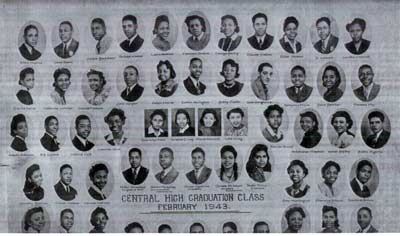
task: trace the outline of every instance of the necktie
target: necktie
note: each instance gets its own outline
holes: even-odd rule
[[[68,56],[67,53],[67,46],[68,45],[64,44],[63,51],[63,55],[64,57]]]
[[[66,188],[67,193],[71,192],[70,191],[70,189],[68,185]]]
[[[262,47],[262,43],[263,43],[261,39],[258,41],[259,46],[260,50]]]
[[[228,49],[231,43],[232,39],[229,37],[227,37],[224,41],[223,48],[221,48],[225,51],[228,51]]]
[[[364,96],[367,100],[368,98],[368,93],[366,89],[364,89]]]
[[[364,185],[362,189],[362,192],[366,192],[365,193],[369,192],[369,188],[368,187]]]
[[[100,48],[101,50],[100,44],[100,40],[96,45],[97,54],[100,54]]]
[[[325,45],[325,40],[322,40],[322,47],[321,51],[325,53],[327,49]]]
[[[137,176],[137,170],[138,169],[134,168],[133,175],[134,182],[136,180]]]

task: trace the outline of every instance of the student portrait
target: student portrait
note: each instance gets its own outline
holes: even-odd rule
[[[39,201],[43,199],[45,193],[43,187],[42,189],[43,177],[39,164],[32,164],[26,169],[25,176],[25,181],[23,189],[23,191],[25,195],[29,200],[34,201]]]
[[[162,224],[158,227],[158,231],[156,232],[161,233],[173,233],[172,227],[170,225],[166,224]]]
[[[23,152],[28,150],[26,142],[26,138],[28,137],[28,124],[25,115],[21,114],[18,114],[14,116],[13,115],[12,120],[10,126],[10,134],[13,138],[13,139],[10,146],[14,150],[19,152]]]
[[[91,22],[91,23],[90,27],[92,36],[95,41],[96,45],[95,43],[94,51],[96,55],[101,55],[107,52],[108,50],[111,46],[113,40],[111,36],[107,32],[107,27],[105,21],[101,18],[94,18]]]
[[[251,179],[252,179],[257,182],[262,183],[266,182],[271,176],[272,172],[272,167],[270,153],[267,146],[263,144],[256,144],[251,150],[250,155],[247,162],[246,167],[247,172]]]
[[[248,134],[248,124],[247,109],[243,108],[232,108],[234,109],[230,109],[226,112],[225,123],[224,128],[225,126],[225,136],[247,136]]]
[[[129,224],[124,228],[124,232],[127,233],[143,233],[145,232],[143,226],[139,223],[137,222],[133,222]]]
[[[128,153],[128,159],[130,167],[128,169],[124,170],[122,174],[127,182],[133,185],[139,185],[143,183],[146,179],[149,173],[149,169],[142,165],[142,157],[143,157],[141,149],[137,148],[131,148]]]
[[[207,108],[203,109],[198,109],[198,115],[199,119],[198,128],[198,135],[201,136],[221,136],[221,110],[218,108]]]
[[[108,125],[108,127],[111,132],[111,133],[104,136],[104,138],[108,144],[112,145],[113,146],[119,146],[123,144],[127,141],[127,137],[126,136],[123,128],[124,128],[126,120],[125,112],[121,109],[117,108],[113,108],[104,118],[104,122]]]
[[[322,209],[322,230],[318,233],[342,233],[342,231],[340,228],[338,213],[337,207],[324,205]]]
[[[333,52],[336,48],[339,40],[338,35],[338,30],[336,22],[333,18],[326,16],[322,16],[316,20],[315,25],[312,26],[311,35],[311,39],[314,46],[315,50],[322,54],[329,54]]]
[[[178,87],[178,83],[176,77],[176,73],[173,66],[169,60],[160,60],[158,64],[157,65],[157,70],[158,80],[160,81],[155,87],[155,93],[162,97],[169,97],[173,95],[177,89]]]
[[[152,42],[153,46],[159,50],[163,51],[167,51],[171,49],[174,45],[176,41],[177,37],[177,27],[176,23],[174,19],[170,14],[166,13],[162,13],[156,17],[154,23],[153,34],[153,38]]]
[[[50,96],[54,103],[58,104],[59,105],[66,105],[67,103],[66,95],[71,84],[71,73],[69,69],[65,68],[59,68],[54,71],[53,76],[54,80],[53,85],[54,89],[50,94]]]
[[[238,229],[237,225],[233,222],[231,221],[227,221],[229,222],[225,222],[222,226],[222,233],[230,233],[228,234],[234,233],[238,233]]]
[[[60,226],[58,226],[58,233],[73,233],[73,231],[72,229],[74,225],[74,218],[75,216],[73,210],[69,208],[64,208],[60,213]]]
[[[111,88],[111,87],[107,82],[105,72],[99,69],[97,69],[91,68],[86,74],[86,79],[83,80],[82,87],[83,95],[88,103],[96,106],[101,105],[106,101],[110,94]]]
[[[351,181],[350,182],[350,186],[354,194],[361,198],[368,198],[372,196],[376,191],[378,187],[379,181],[379,174],[378,169],[374,162],[368,159],[363,159],[356,161],[353,165],[351,169],[350,177]]]
[[[350,23],[346,24],[346,30],[349,34],[352,40],[351,42],[345,43],[345,46],[347,50],[351,53],[355,55],[359,55],[365,53],[368,49],[370,47],[371,41],[368,40],[363,38],[363,35],[366,29],[367,24],[365,20],[361,18],[354,18]]]
[[[268,223],[264,221],[259,221],[255,223],[253,227],[253,232],[251,233],[270,233],[270,228]]]
[[[190,59],[189,68],[190,75],[183,81],[184,85],[184,86],[189,93],[193,95],[199,95],[204,94],[205,91],[207,87],[202,81],[200,81],[202,73],[203,73],[203,61],[199,58],[194,57]]]
[[[154,110],[145,110],[145,137],[149,138],[160,137],[168,137],[168,110],[164,109],[158,109]]]
[[[186,176],[189,181],[193,184],[202,184],[206,182],[210,176],[212,171],[210,168],[205,165],[206,157],[206,155],[204,149],[199,147],[195,147],[191,152],[191,161],[193,168],[194,169],[187,173],[186,172]]]
[[[155,176],[156,179],[162,184],[170,184],[174,182],[177,178],[179,174],[179,172],[175,169],[173,165],[174,157],[174,153],[172,149],[168,147],[162,147],[159,153],[159,164],[162,169],[162,171],[158,172]]]
[[[379,232],[377,228],[372,224],[374,219],[372,211],[370,207],[367,207],[366,206],[359,208],[357,211],[357,220],[358,228],[356,232],[357,233],[377,233]]]
[[[208,44],[210,40],[210,25],[207,19],[202,12],[192,12],[185,18],[183,27],[182,31],[183,33],[183,37],[186,43],[187,47],[195,51],[199,51],[204,49]]]
[[[45,132],[43,136],[41,137],[40,141],[42,145],[47,151],[54,152],[59,150],[60,148],[60,143],[57,137],[57,135],[59,128],[59,122],[57,118],[57,117],[51,115],[51,116],[46,117],[44,124]]]
[[[284,120],[287,119],[286,113],[284,116],[284,111],[282,107],[277,104],[273,104],[275,105],[269,105],[266,110],[265,109],[263,113],[262,126],[262,133],[265,138],[270,142],[276,143],[282,141],[284,137],[286,131],[287,125],[287,121]]]
[[[59,174],[60,180],[54,185],[54,189],[56,193],[59,198],[65,201],[70,201],[75,199],[75,198],[78,194],[75,188],[71,186],[73,175],[73,169],[71,165],[69,164],[64,164],[60,167]]]
[[[195,130],[194,125],[195,127],[194,116],[194,108],[187,108],[183,109],[173,109],[172,112],[173,119],[172,124],[172,136],[195,136]]]
[[[122,29],[126,38],[125,40],[120,43],[120,47],[126,52],[130,53],[135,52],[139,50],[143,44],[144,40],[138,33],[138,30],[139,26],[137,17],[133,15],[127,15],[122,18]]]
[[[298,35],[299,22],[297,18],[293,16],[286,17],[283,23],[283,31],[284,33],[282,37],[279,41],[280,44],[282,48],[283,49],[287,52],[292,54],[296,54],[300,52],[302,49],[302,44],[299,40]]]
[[[305,101],[311,96],[313,89],[313,87],[306,83],[307,77],[310,78],[309,74],[305,72],[307,71],[306,70],[303,66],[299,65],[296,65],[290,69],[290,76],[291,86],[285,89],[286,93],[290,100],[294,102],[300,103]]]
[[[275,94],[278,87],[277,80],[277,75],[275,70],[274,69],[273,65],[268,62],[263,62],[258,65],[257,70],[257,74],[254,80],[253,78],[251,82],[251,87],[254,94],[257,98],[266,101],[271,99]]]
[[[50,220],[48,214],[42,206],[39,206],[28,209],[24,216],[23,223],[23,233],[47,233],[49,232],[50,224]]]
[[[112,191],[113,185],[113,179],[111,171],[111,168],[106,164],[101,162],[97,162],[92,165],[89,170],[88,177],[87,185],[89,186],[88,191],[89,195],[94,199],[100,201],[106,200],[108,198]]]
[[[16,95],[16,96],[21,103],[27,105],[31,105],[34,103],[31,92],[29,91],[34,88],[35,84],[35,75],[34,77],[35,72],[33,68],[29,67],[22,69],[19,74],[19,78],[18,83],[20,86],[20,88]]]
[[[378,149],[384,147],[389,140],[391,135],[391,127],[389,118],[383,111],[379,110],[371,110],[365,114],[362,121],[361,130],[361,134],[364,141],[367,146],[374,149]]]
[[[79,47],[79,41],[74,38],[78,35],[75,29],[70,21],[66,20],[67,21],[62,21],[59,25],[56,32],[53,33],[53,41],[53,45],[58,45],[54,47],[54,50],[55,54],[61,58],[66,59],[71,57],[75,55]],[[54,34],[58,33],[58,36],[54,35]]]
[[[252,25],[254,30],[254,34],[247,39],[249,44],[255,49],[258,50],[265,50],[269,48],[272,44],[275,37],[267,33],[268,27],[269,27],[268,23],[268,18],[266,14],[262,13],[258,13],[254,15],[253,15],[251,19],[252,21]]]
[[[22,57],[29,61],[34,61],[40,58],[45,48],[46,44],[46,37],[45,32],[43,28],[40,23],[33,21],[28,22],[21,28],[18,39],[19,51]]]
[[[121,95],[121,98],[128,102],[134,102],[138,100],[142,95],[144,90],[144,88],[140,83],[139,85],[139,80],[141,80],[141,74],[139,74],[139,71],[136,66],[132,65],[129,65],[124,68],[123,73],[123,78],[126,86],[125,87],[121,92],[120,97]]]
[[[328,129],[328,136],[331,144],[338,148],[345,148],[351,145],[355,137],[356,129],[355,119],[353,117],[348,111],[344,110],[340,110],[332,114],[330,118],[330,122],[331,126]]]
[[[203,225],[204,224],[198,223],[200,222],[196,222],[192,224],[191,224],[189,229],[189,233],[205,233],[205,229]]]
[[[239,162],[238,157],[238,153],[234,147],[230,145],[224,145],[220,150],[220,167],[216,171],[217,174],[219,179],[223,182],[228,183],[232,183],[236,181],[239,177],[240,175],[240,168],[238,162]]]
[[[91,229],[89,233],[105,233],[105,228],[106,228],[109,217],[106,210],[102,207],[96,207],[92,212],[90,218],[90,223],[93,227],[93,229]]]
[[[346,82],[343,70],[337,65],[333,63],[328,63],[323,66],[320,70],[318,74],[318,88],[321,95],[325,101],[330,102],[336,102],[343,96],[346,86]]]
[[[239,64],[233,60],[232,59],[228,59],[224,61],[222,65],[222,69],[220,73],[224,80],[223,82],[217,83],[217,86],[220,92],[224,95],[228,97],[232,97],[238,95],[241,91],[243,87],[244,84],[238,81],[236,80],[238,80],[240,76],[239,69]]]
[[[322,137],[322,129],[323,125],[320,116],[316,111],[312,110],[305,110],[296,118],[294,130],[296,139],[302,147],[307,148],[312,148],[318,145]]]
[[[318,188],[321,194],[325,196],[325,197],[332,198],[336,197],[340,194],[340,190],[338,180],[341,169],[340,165],[337,162],[333,161],[328,161],[322,166],[321,171],[321,176],[323,180],[323,181],[318,184]]]
[[[367,64],[364,64],[359,67],[358,72],[358,77],[359,81],[361,84],[361,86],[357,85],[357,87],[353,91],[356,97],[362,101],[367,102],[373,101],[379,94],[381,87],[381,85],[375,82],[374,79],[375,75],[374,70],[371,65]]]
[[[300,205],[295,204],[290,206],[285,210],[285,211],[282,218],[282,232],[285,233],[304,233],[309,232],[310,222],[309,216],[308,212],[304,209],[304,207]]]
[[[240,44],[242,39],[242,35],[240,35],[240,30],[237,18],[235,16],[231,15],[225,15],[221,17],[221,20],[220,31],[223,35],[223,37],[219,39],[218,43],[218,47],[224,51],[232,51],[236,49],[239,45]]]
[[[309,191],[310,187],[306,182],[305,178],[307,177],[308,173],[308,169],[302,160],[294,160],[293,161],[292,160],[287,168],[287,174],[288,174],[291,181],[292,181],[292,185],[288,187],[285,189],[288,195],[294,198],[299,198],[304,197],[307,193]]]
[[[92,131],[92,123],[90,117],[86,115],[83,114],[78,116],[75,119],[74,125],[75,131],[74,137],[72,138],[72,142],[75,148],[76,148],[81,151],[88,151],[92,149],[95,145],[91,140],[90,142],[89,137]]]

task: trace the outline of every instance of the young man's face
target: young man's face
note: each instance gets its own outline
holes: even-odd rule
[[[360,82],[361,82],[363,86],[367,87],[373,82],[374,74],[371,68],[367,67],[363,67],[363,68],[359,70],[359,74],[358,74]]]
[[[74,223],[74,215],[70,212],[66,212],[62,215],[61,220],[61,226],[65,229],[69,231],[72,227]]]
[[[59,36],[61,40],[63,43],[67,43],[72,37],[73,30],[72,29],[70,25],[66,24],[61,24],[59,28]]]
[[[362,229],[364,229],[371,223],[372,217],[368,211],[364,209],[360,210],[359,210],[357,214],[357,221],[359,225]]]
[[[324,21],[320,21],[317,25],[317,31],[318,35],[322,41],[323,40],[324,40],[329,36],[330,32],[330,27],[327,22]]]
[[[364,167],[363,165],[359,171],[358,171],[357,175],[357,179],[363,184],[367,183],[369,180],[372,174],[372,168],[368,165],[364,165]]]
[[[200,36],[203,31],[203,28],[199,19],[197,18],[195,18],[190,21],[189,22],[189,32],[195,37],[196,37]]]
[[[173,159],[173,155],[170,151],[165,150],[161,152],[160,151],[159,158],[159,162],[160,166],[164,169],[166,169],[171,166],[174,158]]]
[[[61,171],[60,176],[62,182],[67,185],[70,185],[72,181],[73,174],[73,170],[70,168],[67,167],[65,168]]]
[[[134,24],[133,21],[129,20],[126,20],[122,22],[122,25],[123,31],[127,38],[130,39],[136,34],[137,26],[137,24]]]
[[[98,41],[101,40],[106,33],[106,31],[102,24],[95,22],[91,24],[91,30],[93,38]]]
[[[56,119],[50,119],[46,127],[46,132],[50,133],[52,135],[56,136],[59,128],[58,120]]]
[[[205,160],[205,158],[202,152],[194,152],[192,155],[192,164],[194,168],[195,169],[197,170],[201,168],[204,164]]]
[[[127,86],[130,87],[134,85],[138,82],[138,75],[136,70],[130,67],[128,67],[123,71],[124,80]]]
[[[372,117],[369,121],[370,126],[371,130],[374,134],[376,134],[382,130],[383,128],[383,123],[379,117]]]
[[[86,119],[80,119],[76,128],[77,132],[77,135],[85,139],[87,139],[90,134],[91,130],[91,124],[90,120]]]
[[[291,80],[293,85],[298,88],[302,87],[304,85],[306,77],[302,70],[298,69],[294,69],[296,70],[292,70],[291,75]]]
[[[267,23],[265,19],[266,18],[260,17],[258,18],[256,18],[253,24],[253,27],[255,31],[256,36],[264,36],[266,33],[267,27]]]
[[[27,33],[28,34],[24,35],[25,41],[28,45],[32,47],[36,47],[38,42],[38,33],[37,29],[33,28],[30,28],[27,32]]]
[[[190,73],[191,76],[195,79],[199,79],[202,73],[202,62],[199,60],[194,60],[190,65],[189,67]]]
[[[129,161],[132,168],[136,168],[140,166],[141,164],[141,154],[140,156],[139,152],[131,152],[129,156]]]

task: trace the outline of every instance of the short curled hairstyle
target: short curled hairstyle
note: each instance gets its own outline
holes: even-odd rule
[[[297,29],[299,24],[299,23],[297,19],[293,16],[290,16],[288,17],[284,20],[283,29],[284,32],[286,28],[290,23],[294,23]]]
[[[206,30],[206,24],[204,18],[198,15],[191,15],[186,17],[185,21],[184,21],[188,29],[188,32],[191,33],[190,30],[190,21],[197,19],[199,20],[202,27],[202,31],[205,32]]]
[[[170,75],[171,79],[174,79],[176,77],[176,73],[173,67],[173,66],[169,60],[164,60],[163,62],[161,59],[157,65],[157,72],[161,66],[164,65],[166,66],[169,71],[170,69]]]
[[[330,28],[331,22],[331,20],[327,17],[322,17],[318,19],[317,19],[316,23],[316,27],[320,22],[326,22]]]
[[[367,166],[369,166],[372,170],[373,168],[373,166],[371,162],[367,160],[362,160],[358,163],[357,168],[357,172],[358,172],[360,171],[362,167]]]
[[[358,18],[354,18],[353,21],[347,24],[346,25],[346,29],[349,33],[350,31],[350,29],[353,25],[358,24],[363,32],[365,31],[366,25],[366,21],[364,19]]]
[[[244,113],[242,109],[240,108],[234,108],[228,111],[226,116],[228,120],[229,118],[232,113],[236,113],[240,114],[242,118],[244,117]]]
[[[157,109],[153,111],[150,115],[150,120],[152,120],[156,115],[161,116],[164,121],[166,120],[166,115],[164,111],[160,109]]]
[[[107,221],[109,218],[105,209],[101,207],[97,207],[91,214],[90,221],[91,225],[95,227],[96,227],[96,216],[99,214],[104,214]]]
[[[335,112],[332,116],[331,121],[331,125],[333,125],[335,118],[340,117],[344,117],[346,120],[347,125],[348,123],[348,129],[351,129],[353,125],[353,121],[350,115],[347,111],[339,111]]]
[[[292,207],[286,211],[285,216],[285,217],[288,223],[289,221],[289,219],[292,214],[296,212],[301,213],[299,214],[303,217],[301,218],[306,218],[306,215],[304,211],[301,207],[299,207],[295,206],[297,207]]]
[[[330,167],[332,166],[335,167],[338,173],[342,170],[341,169],[338,163],[337,163],[333,161],[328,161],[328,163],[327,161],[321,169],[321,175],[324,176],[325,171]]]
[[[17,125],[20,123],[25,122],[25,123],[27,122],[25,116],[22,114],[18,114],[16,115],[12,118],[12,120],[10,126],[10,135],[14,137],[17,135],[17,134],[13,131],[17,129]]]
[[[227,19],[231,19],[235,25],[235,30],[233,31],[237,33],[241,31],[240,30],[238,22],[236,17],[232,15],[225,15],[221,17],[221,26],[222,24],[222,22]],[[222,27],[221,28],[221,33],[222,31]]]
[[[222,156],[225,152],[229,152],[233,153],[235,160],[237,157],[237,152],[233,146],[229,145],[227,145],[223,146],[220,150],[220,156]]]
[[[213,126],[216,126],[219,122],[218,116],[216,111],[213,109],[207,108],[203,110],[201,117],[199,121],[200,125],[204,126],[204,122],[203,120],[206,114],[212,114],[214,117],[215,118],[215,122],[214,122]]]
[[[327,65],[329,66],[326,66],[323,73],[322,78],[322,80],[324,76],[328,70],[329,70],[333,71],[336,77],[336,81],[334,85],[332,86],[335,88],[339,87],[339,86],[341,82],[341,76],[339,71],[337,67],[332,65]]]
[[[124,228],[124,230],[127,234],[128,233],[133,229],[135,228],[139,228],[143,234],[144,230],[143,226],[139,223],[137,222],[133,222],[129,224]]]
[[[44,211],[42,207],[34,207],[30,209],[26,212],[26,213],[24,217],[24,230],[27,231],[28,231],[31,223],[31,219],[32,215],[36,213],[40,213],[44,214]]]
[[[179,114],[183,114],[185,115],[187,120],[189,121],[187,123],[190,127],[191,125],[191,119],[189,114],[188,111],[187,111],[184,109],[179,109],[176,111],[175,118],[175,124],[177,124],[177,118]]]
[[[231,66],[236,68],[236,71],[235,78],[238,78],[240,76],[239,71],[239,64],[235,62],[235,61],[231,59],[228,59],[224,61],[222,65],[222,69],[220,73],[221,76],[224,76],[224,69],[227,65],[231,65]]]
[[[383,122],[385,121],[385,117],[383,113],[378,111],[374,111],[372,112],[368,115],[368,120],[372,120],[371,119],[376,117],[380,119],[382,123]]]
[[[153,31],[153,34],[158,34],[158,29],[159,25],[163,22],[167,22],[169,25],[169,19],[167,15],[160,15],[156,17]]]
[[[66,68],[59,68],[55,70],[53,74],[54,81],[53,83],[53,87],[54,87],[58,86],[56,84],[58,79],[60,75],[64,75],[63,74],[68,76],[69,79],[71,76],[71,72]]]
[[[87,72],[86,76],[89,78],[90,75],[97,75],[100,79],[102,81],[102,85],[103,87],[106,83],[106,80],[104,76],[104,73],[98,70],[92,69],[91,69]]]
[[[308,169],[305,165],[301,160],[293,160],[293,162],[292,160],[287,168],[287,172],[289,175],[290,170],[293,166],[297,166],[301,167],[303,171],[305,176],[309,175],[308,174]]]
[[[114,108],[104,117],[104,121],[107,123],[108,123],[110,118],[113,116],[119,116],[119,117],[123,122],[127,119],[126,118],[124,111],[122,109]]]
[[[306,112],[300,114],[300,121],[303,118],[307,117],[311,119],[312,119],[313,122],[315,122],[315,127],[314,125],[313,130],[318,130],[319,124],[317,117],[314,113],[310,111],[306,111]]]
[[[232,229],[236,234],[237,232],[237,227],[235,223],[230,221],[231,222],[228,222],[224,223],[222,228],[228,227]]]
[[[268,67],[273,68],[273,66],[269,63],[267,62],[263,62],[265,63],[261,63],[258,67],[257,71],[259,72],[257,73],[261,73],[264,67]]]
[[[274,111],[278,111],[280,115],[282,115],[284,111],[283,108],[276,104],[272,105],[271,105],[267,107],[267,108],[263,113],[264,117],[267,119],[273,110]]]
[[[21,85],[21,81],[24,80],[27,74],[31,74],[34,75],[34,69],[30,67],[27,67],[20,71],[19,76],[19,85]]]
[[[335,222],[334,223],[335,227],[339,227],[340,226],[339,224],[337,212],[337,208],[332,206],[328,206],[324,205],[322,209],[322,214],[326,213],[327,212],[332,211],[334,214],[336,218]],[[325,225],[323,221],[322,223],[322,227],[324,228],[326,227],[326,223]]]
[[[90,170],[89,173],[89,177],[92,182],[93,182],[95,173],[99,171],[106,171],[107,175],[109,172],[109,171],[106,165],[102,163],[98,163],[98,164],[93,165]]]

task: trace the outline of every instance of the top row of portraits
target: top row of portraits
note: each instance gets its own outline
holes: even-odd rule
[[[238,48],[242,41],[247,41],[252,48],[262,51],[270,48],[274,41],[278,41],[283,50],[291,54],[298,54],[305,46],[307,37],[298,19],[294,16],[289,16],[284,19],[282,28],[283,32],[279,40],[274,40],[274,36],[269,27],[269,19],[265,13],[257,13],[251,17],[252,29],[246,40],[242,40],[242,32],[236,16],[232,15],[225,15],[221,17],[220,28],[220,37],[218,41],[218,46],[222,51],[229,52]],[[182,25],[182,34],[187,47],[195,51],[204,50],[210,42],[211,28],[206,16],[200,12],[192,12],[185,19]],[[313,47],[321,54],[329,54],[335,50],[339,42],[339,28],[337,22],[331,16],[324,16],[317,19],[311,26],[310,36]],[[41,57],[46,45],[46,37],[44,29],[38,22],[30,21],[23,26],[20,31],[18,43],[20,53],[25,59],[33,61]],[[55,54],[64,59],[74,56],[79,48],[79,32],[70,21],[61,21],[58,26],[58,36],[57,30],[53,30],[52,42]],[[155,17],[152,35],[152,43],[154,47],[162,51],[167,51],[173,48],[177,40],[178,27],[174,17],[168,14],[162,14]],[[137,52],[144,44],[144,27],[141,20],[133,15],[127,15],[122,18],[121,23],[124,38],[118,43],[120,48],[127,53]],[[351,54],[360,55],[367,51],[372,41],[362,38],[367,26],[365,19],[355,18],[346,24],[346,29],[352,41],[345,43],[345,47]],[[103,18],[92,18],[90,26],[91,34],[93,38],[93,53],[99,55],[106,53],[113,43],[113,38],[107,30],[108,25]]]

